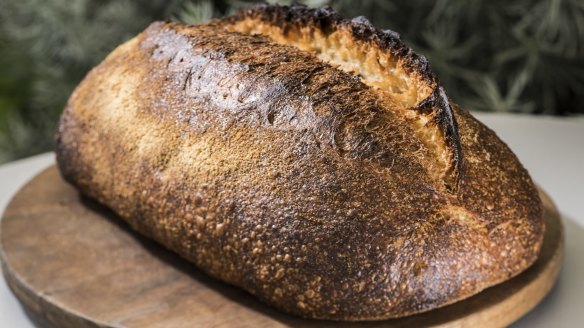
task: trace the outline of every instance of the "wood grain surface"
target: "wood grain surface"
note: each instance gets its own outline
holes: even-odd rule
[[[0,224],[0,257],[4,275],[10,287],[30,315],[40,326],[53,327],[337,327],[417,327],[426,326],[461,327],[499,327],[508,325],[532,309],[550,290],[558,276],[563,257],[563,227],[558,213],[548,196],[540,193],[545,206],[546,233],[542,252],[536,264],[519,276],[468,299],[440,309],[400,319],[376,322],[347,323],[307,320],[281,313],[263,304],[242,290],[210,278],[187,262],[153,242],[136,234],[110,211],[88,199],[81,197],[77,191],[63,181],[55,167],[50,167],[32,180],[16,195],[7,208]]]

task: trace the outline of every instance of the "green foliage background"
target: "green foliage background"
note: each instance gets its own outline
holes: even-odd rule
[[[377,26],[398,31],[409,45],[429,58],[432,67],[454,100],[469,109],[488,111],[538,113],[562,115],[584,113],[584,0],[471,0],[463,1],[441,0],[432,1],[420,0],[306,0],[301,2],[311,6],[330,5],[346,17],[365,15]],[[194,23],[226,15],[255,1],[230,0],[0,0],[0,163],[52,149],[56,122],[70,93],[90,68],[96,65],[117,45],[142,30],[153,20],[171,19],[188,23]],[[291,1],[270,1],[284,4]]]

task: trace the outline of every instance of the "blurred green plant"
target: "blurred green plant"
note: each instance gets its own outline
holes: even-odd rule
[[[150,21],[163,18],[182,5],[182,1],[167,1],[163,0],[143,1],[39,0],[24,0],[16,1],[0,0],[0,162],[34,154],[51,149],[53,145],[53,136],[57,120],[70,93],[87,72],[118,44],[142,30]]]
[[[455,101],[470,109],[490,111],[558,114],[584,113],[584,2],[580,0],[511,0],[428,1],[418,0],[306,0],[301,2],[311,6],[330,5],[346,17],[365,15],[377,26],[398,31],[409,45],[429,58],[432,67]],[[22,157],[51,149],[56,122],[70,93],[91,67],[95,66],[118,44],[138,33],[154,20],[167,18],[189,23],[194,23],[225,15],[249,5],[256,1],[224,0],[0,0],[0,162]],[[271,3],[291,3],[271,0]]]

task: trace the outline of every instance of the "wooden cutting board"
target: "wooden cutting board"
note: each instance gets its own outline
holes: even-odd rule
[[[561,220],[552,202],[545,194],[541,193],[545,209],[546,233],[542,253],[535,265],[514,279],[484,291],[474,297],[440,309],[402,319],[374,322],[340,324],[335,322],[307,320],[281,313],[261,303],[246,292],[210,278],[185,261],[154,243],[137,235],[110,211],[83,197],[62,180],[56,168],[52,167],[39,174],[20,191],[9,204],[0,225],[0,256],[4,275],[10,287],[32,318],[41,326],[68,327],[278,327],[286,326],[297,327],[407,327],[430,326],[463,327],[498,327],[508,325],[529,311],[548,293],[558,276],[563,256],[563,230]]]

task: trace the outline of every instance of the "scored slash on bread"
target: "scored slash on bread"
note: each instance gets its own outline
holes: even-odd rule
[[[405,116],[414,127],[414,131],[427,149],[434,151],[436,179],[442,181],[448,190],[456,189],[463,159],[456,123],[448,98],[445,92],[430,69],[426,59],[405,46],[397,33],[389,30],[381,31],[373,27],[365,17],[358,17],[350,21],[343,19],[328,7],[315,10],[302,6],[284,7],[264,5],[258,5],[231,17],[217,24],[225,26],[228,30],[249,34],[265,35],[278,44],[289,45],[314,55],[320,59],[348,73],[356,74],[364,84],[379,90],[380,98],[398,106],[387,106],[396,111],[397,116]]]
[[[493,132],[451,102],[423,59],[401,43],[394,33],[378,31],[363,19],[343,20],[329,9],[260,5],[225,19],[193,26],[158,22],[114,51],[84,79],[72,95],[60,120],[56,156],[62,175],[84,193],[112,209],[139,232],[163,244],[214,277],[240,287],[279,309],[308,318],[343,320],[379,320],[428,311],[468,297],[519,274],[537,259],[543,236],[542,205],[532,181],[513,153]]]

